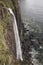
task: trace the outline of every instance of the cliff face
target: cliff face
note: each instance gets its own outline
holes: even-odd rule
[[[18,62],[15,57],[16,53],[15,55],[15,49],[16,51],[15,46],[14,34],[13,29],[13,19],[12,14],[11,16],[9,12],[8,14],[8,10],[7,12],[6,7],[10,8],[9,7],[14,11],[17,21],[19,32],[19,34],[22,41],[23,36],[22,32],[23,34],[23,26],[21,22],[21,17],[19,9],[18,0],[17,1],[13,0],[15,1],[11,0],[0,0],[0,64],[2,65],[6,64],[4,65],[15,65],[13,64],[17,65],[21,63],[18,63]]]
[[[30,51],[30,48],[29,44],[27,44],[31,42],[27,40],[30,40],[26,38],[29,36],[25,36],[24,38],[24,27],[22,23],[20,10],[18,2],[18,0],[14,1],[16,0],[0,0],[0,64],[2,65],[6,64],[4,65],[25,65],[23,64],[28,65],[30,65],[31,61],[29,56],[30,56],[28,52],[29,49]],[[16,57],[16,50],[15,45],[16,47],[15,42],[14,34],[13,27],[13,21],[14,23],[13,17],[6,9],[6,7],[11,8],[13,11],[15,15],[17,22],[19,33],[20,38],[22,43],[21,46],[22,44],[23,58],[23,62],[17,60]],[[24,40],[25,38],[25,42]],[[28,63],[28,61],[29,61],[29,62]],[[28,42],[28,43],[27,43],[27,42]]]

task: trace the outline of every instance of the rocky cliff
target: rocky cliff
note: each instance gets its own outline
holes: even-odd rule
[[[13,18],[11,14],[6,10],[6,6],[7,8],[11,8],[13,10],[16,17],[19,31],[20,38],[22,41],[23,37],[23,26],[21,21],[21,17],[19,9],[18,0],[17,1],[13,0],[0,0],[0,64],[3,65],[15,65],[13,64],[18,65],[20,64],[17,60],[15,56],[16,56],[15,49],[16,51],[15,46],[15,39],[14,41],[15,37],[14,39],[13,25]]]

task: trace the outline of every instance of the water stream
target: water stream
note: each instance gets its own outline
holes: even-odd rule
[[[11,14],[12,14],[14,19],[13,26],[14,34],[15,36],[16,48],[17,59],[21,59],[19,60],[23,61],[22,54],[21,46],[20,42],[21,44],[19,35],[18,30],[16,18],[12,10],[13,9],[8,8],[8,9],[10,13]]]

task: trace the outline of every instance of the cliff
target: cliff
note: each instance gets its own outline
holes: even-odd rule
[[[18,0],[17,2],[14,0],[15,1],[11,0],[0,0],[0,64],[2,65],[6,64],[4,65],[15,65],[13,64],[18,65],[20,64],[16,58],[15,55],[16,57],[15,49],[16,51],[15,46],[14,34],[13,29],[13,18],[11,14],[7,12],[9,11],[6,10],[6,6],[8,8],[11,8],[13,10],[16,17],[19,31],[20,38],[22,41],[23,36],[24,35],[20,33],[22,32],[23,34],[22,29],[23,31],[23,26],[21,20],[21,16],[19,10]]]

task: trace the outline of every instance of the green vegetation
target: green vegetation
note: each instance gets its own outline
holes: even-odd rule
[[[11,54],[9,54],[9,49],[6,43],[5,36],[7,32],[7,24],[9,23],[7,21],[8,19],[5,20],[5,21],[4,21],[0,19],[0,65],[4,65],[4,64],[7,65],[11,63],[12,60],[12,55]],[[10,60],[11,60],[11,61]],[[13,63],[13,62],[12,63]],[[13,65],[13,64],[12,65]]]
[[[7,41],[6,40],[7,28],[11,18],[10,19],[10,14],[5,10],[2,8],[9,7],[13,9],[14,8],[12,3],[11,0],[10,1],[8,0],[0,0],[0,65],[15,65],[13,64],[18,65],[18,63],[15,63],[18,61],[14,58],[16,57],[11,54],[10,53],[8,45],[6,43]]]

